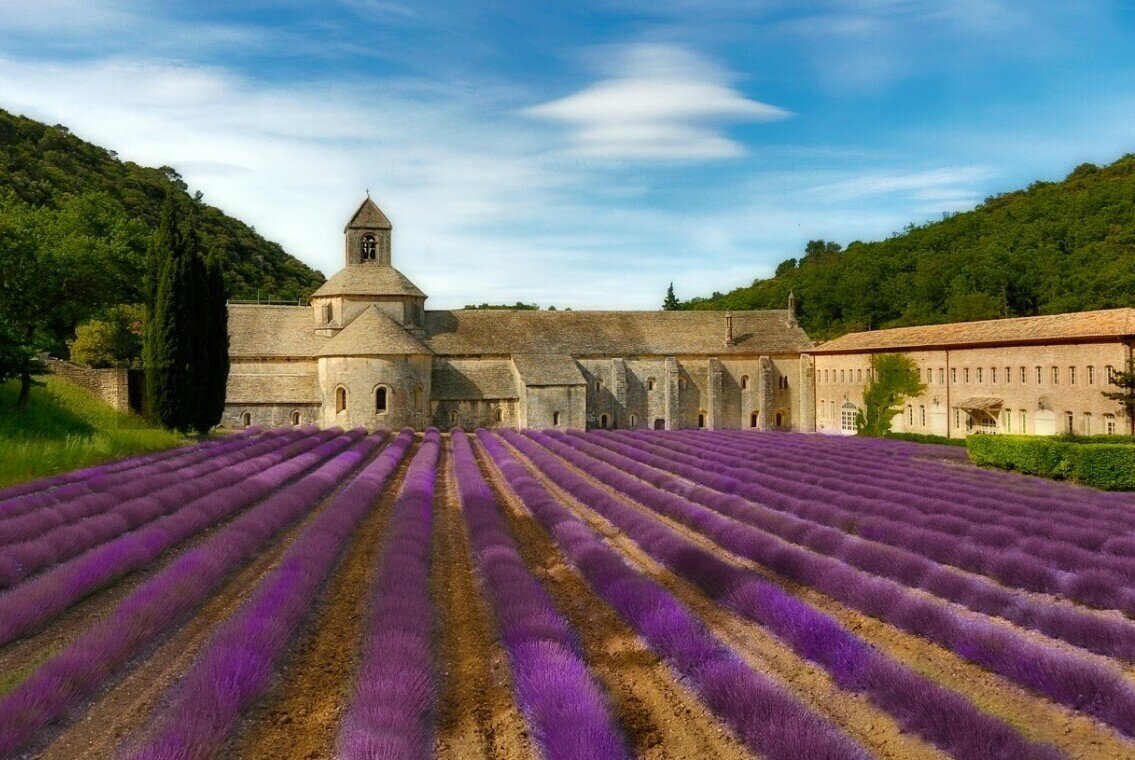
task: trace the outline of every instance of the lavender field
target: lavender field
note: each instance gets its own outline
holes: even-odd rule
[[[0,757],[245,758],[804,758],[1135,758],[1135,498],[972,467],[959,449],[896,441],[733,431],[505,431],[393,433],[292,428],[260,430],[0,490]]]

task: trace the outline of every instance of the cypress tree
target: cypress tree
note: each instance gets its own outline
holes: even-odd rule
[[[203,308],[201,326],[202,351],[200,357],[202,361],[200,401],[194,427],[200,432],[206,432],[220,422],[223,412],[229,367],[227,315],[227,294],[225,289],[220,253],[214,252],[204,261],[202,298]]]

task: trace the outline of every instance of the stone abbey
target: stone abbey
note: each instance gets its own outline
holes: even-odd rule
[[[856,333],[816,347],[797,323],[792,309],[731,312],[695,311],[581,311],[427,310],[427,295],[392,265],[392,223],[368,196],[345,226],[345,266],[312,295],[309,306],[229,305],[231,367],[224,426],[307,424],[365,428],[484,427],[784,429],[850,433],[876,353],[904,352],[926,367],[927,392],[896,419],[896,430],[958,436],[973,432],[1123,432],[1122,411],[1100,393],[1113,368],[1122,369],[1135,344],[1135,309]]]

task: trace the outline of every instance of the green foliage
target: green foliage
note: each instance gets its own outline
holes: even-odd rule
[[[41,386],[31,389],[31,402],[26,409],[11,410],[20,389],[17,382],[0,383],[0,407],[7,408],[0,418],[0,486],[90,465],[103,461],[171,447],[185,443],[186,439],[173,433],[150,426],[139,416],[117,412],[85,391],[59,378],[47,377]]]
[[[789,259],[776,268],[776,276],[713,298],[693,298],[685,308],[730,310],[780,308],[794,290],[800,306],[800,324],[813,338],[828,339],[850,331],[1000,317],[1045,314],[1129,306],[1135,298],[1135,153],[1104,167],[1080,166],[1061,182],[1034,184],[1027,189],[989,198],[974,210],[921,226],[911,226],[887,240],[869,243],[853,242],[844,250],[826,241],[811,241],[799,263]]]
[[[873,372],[864,390],[864,408],[857,416],[856,424],[859,435],[879,437],[889,434],[893,417],[901,411],[901,403],[906,397],[919,395],[926,388],[919,378],[919,370],[910,358],[901,354],[881,354],[873,357]]]
[[[1130,422],[1132,435],[1135,435],[1135,359],[1128,359],[1127,370],[1113,372],[1110,381],[1111,385],[1119,387],[1118,391],[1103,391],[1104,396],[1119,403]]]
[[[540,310],[541,307],[535,303],[524,303],[519,301],[512,305],[504,304],[495,304],[483,303],[479,305],[466,305],[462,308],[466,310],[514,310],[518,311],[535,310]],[[556,310],[554,306],[548,310]]]
[[[100,316],[77,326],[75,339],[68,344],[72,361],[98,368],[141,368],[143,326],[145,321],[145,310],[140,304],[114,306],[106,309]]]
[[[220,256],[212,254],[204,262],[202,302],[204,306],[200,328],[202,345],[201,362],[201,393],[198,411],[192,427],[198,431],[207,431],[219,424],[224,410],[228,375],[230,369],[226,295]]]
[[[673,283],[671,282],[669,285],[665,295],[662,307],[663,310],[677,310],[681,308],[680,304],[674,293]]]
[[[198,193],[191,197],[179,174],[171,167],[151,168],[120,160],[111,152],[72,136],[64,127],[54,127],[0,110],[0,187],[34,207],[61,209],[70,195],[95,194],[114,212],[110,218],[141,226],[137,239],[142,245],[129,251],[130,264],[135,271],[134,277],[120,282],[108,294],[108,303],[139,303],[148,300],[141,287],[146,266],[143,243],[158,223],[163,199],[171,191],[195,208],[197,229],[206,249],[222,251],[226,288],[238,298],[255,297],[257,291],[277,299],[304,299],[325,280],[322,276],[285,252],[278,244],[265,240],[250,227],[201,201]],[[104,232],[115,235],[121,231],[109,225]]]
[[[891,439],[901,440],[918,443],[948,445],[960,447],[966,447],[966,441],[962,438],[950,438],[943,436],[928,434],[908,433],[888,432],[883,437]]]
[[[1049,478],[1066,479],[1085,485],[1111,490],[1135,490],[1135,444],[1130,436],[1109,436],[1115,441],[1083,443],[1070,438],[992,435],[971,435],[966,440],[967,452],[972,462],[979,465],[996,467]],[[1093,436],[1089,440],[1098,441],[1103,437]]]

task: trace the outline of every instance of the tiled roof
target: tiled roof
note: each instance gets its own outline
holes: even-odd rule
[[[344,231],[351,228],[392,229],[391,223],[387,217],[371,199],[368,195],[347,224]]]
[[[998,345],[1020,343],[1034,344],[1055,341],[1110,339],[1135,335],[1135,308],[1116,309],[914,327],[897,328],[848,334],[822,344],[812,351],[816,354],[961,346]]]
[[[368,262],[344,267],[313,293],[312,298],[334,296],[410,296],[418,298],[425,298],[425,294],[399,271],[388,265],[375,262]]]
[[[337,334],[324,344],[318,356],[370,356],[391,354],[402,355],[412,355],[431,354],[430,350],[417,340],[390,317],[372,304]]]
[[[745,311],[732,313],[734,342],[726,346],[726,313],[718,311],[548,311],[461,310],[457,311],[427,311],[425,341],[437,355],[469,355],[564,354],[574,356],[680,355],[687,354],[716,355],[801,352],[810,349],[812,344],[800,327],[790,320],[787,310]]]
[[[239,305],[230,304],[228,310],[229,317],[230,355],[236,357],[262,356],[269,357],[315,357],[328,339],[314,334],[314,316],[311,307],[294,306]]]
[[[434,359],[431,379],[431,398],[438,400],[513,399],[518,398],[511,362],[501,359]]]
[[[527,386],[584,385],[586,381],[573,358],[565,354],[513,354],[512,360],[522,382]]]
[[[261,403],[267,401],[274,403],[318,403],[320,399],[317,387],[317,375],[311,374],[229,374],[226,395],[226,403],[233,404]]]

